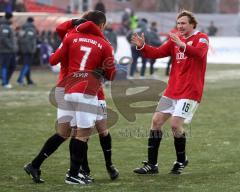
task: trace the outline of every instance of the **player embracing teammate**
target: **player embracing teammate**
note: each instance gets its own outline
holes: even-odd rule
[[[104,106],[99,104],[103,93],[101,85],[102,78],[109,80],[113,80],[116,70],[114,64],[113,50],[109,43],[103,37],[102,31],[106,22],[106,18],[104,14],[98,11],[91,12],[84,16],[85,20],[77,20],[72,22],[79,22],[76,28],[73,29],[64,37],[62,45],[51,57],[50,61],[53,65],[61,62],[61,70],[64,69],[67,77],[57,86],[63,88],[59,90],[55,89],[55,93],[61,93],[62,100],[64,94],[64,105],[60,106],[61,101],[57,101],[58,105],[58,124],[62,124],[58,130],[58,133],[48,140],[39,155],[29,164],[25,166],[25,171],[33,177],[34,181],[43,182],[40,178],[40,169],[35,167],[37,161],[39,166],[47,157],[52,154],[71,132],[72,136],[70,143],[70,168],[66,175],[65,182],[71,184],[86,184],[88,181],[79,174],[80,168],[87,167],[87,142],[92,132],[92,129],[98,120],[104,120]],[[140,36],[136,34],[133,35],[131,41],[140,50],[144,57],[154,59],[170,56],[172,57],[172,66],[167,87],[160,100],[153,116],[148,141],[148,160],[143,162],[143,167],[137,168],[133,171],[138,174],[154,174],[158,173],[158,152],[163,134],[162,130],[165,123],[169,118],[174,138],[174,144],[177,158],[173,165],[170,173],[175,174],[181,174],[184,168],[188,165],[188,161],[185,150],[186,142],[186,134],[183,128],[184,123],[190,123],[197,108],[201,100],[203,91],[206,67],[209,41],[207,35],[196,30],[197,22],[193,14],[189,11],[183,10],[177,17],[177,26],[178,34],[170,33],[170,39],[160,47],[153,47],[145,44],[144,33]],[[118,177],[118,172],[111,162],[111,153],[108,153],[111,145],[111,138],[109,134],[106,130],[105,120],[98,130],[100,134],[105,133],[102,141],[100,140],[104,153],[106,162],[106,166],[111,178],[114,179]]]
[[[27,164],[24,168],[26,172],[32,176],[34,182],[39,183],[44,182],[40,177],[41,174],[40,167],[43,161],[53,153],[71,134],[71,138],[69,147],[70,153],[70,168],[66,175],[65,182],[71,184],[86,184],[93,181],[89,175],[90,171],[87,160],[87,142],[96,123],[96,127],[100,137],[100,142],[103,150],[106,163],[106,167],[111,179],[116,179],[118,176],[118,170],[112,165],[111,156],[111,136],[107,129],[106,116],[106,104],[103,91],[101,84],[103,78],[109,80],[113,80],[115,73],[115,67],[112,47],[104,37],[102,31],[107,20],[104,13],[97,11],[88,11],[83,16],[84,19],[76,20],[72,20],[64,23],[57,28],[59,35],[64,38],[62,44],[50,58],[50,63],[54,65],[61,62],[61,70],[58,83],[54,91],[56,101],[58,109],[58,124],[57,133],[48,139],[40,152],[31,163]]]

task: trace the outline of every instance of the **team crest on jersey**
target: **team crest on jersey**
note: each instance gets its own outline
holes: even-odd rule
[[[199,42],[204,43],[208,45],[208,40],[204,38],[201,38],[200,37]]]
[[[186,44],[191,46],[193,43],[193,41],[189,41],[190,42],[186,42],[188,43]]]

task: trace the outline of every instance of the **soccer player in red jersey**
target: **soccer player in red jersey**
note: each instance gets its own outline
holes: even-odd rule
[[[151,128],[148,143],[148,161],[145,161],[143,167],[134,169],[134,172],[138,174],[153,174],[158,173],[158,166],[157,161],[158,155],[158,151],[162,137],[162,128],[166,121],[170,118],[170,123],[174,138],[174,143],[176,152],[177,160],[175,161],[170,173],[175,174],[180,174],[188,162],[185,151],[186,137],[183,127],[183,123],[190,123],[194,113],[196,111],[197,107],[201,100],[203,91],[208,49],[209,41],[207,35],[196,30],[197,24],[196,18],[194,16],[191,12],[184,10],[177,15],[177,29],[180,36],[175,33],[170,33],[170,38],[166,43],[159,47],[155,48],[145,44],[143,33],[140,38],[136,33],[132,37],[132,43],[136,45],[138,50],[140,50],[144,57],[153,59],[171,56],[172,58],[172,66],[167,86],[158,104],[158,106],[153,116]]]
[[[70,136],[71,132],[71,125],[72,127],[76,126],[76,124],[71,116],[73,113],[66,104],[64,100],[64,88],[66,81],[66,77],[68,74],[67,58],[63,58],[65,59],[61,61],[61,66],[60,71],[56,85],[56,86],[52,91],[51,93],[53,93],[51,97],[50,98],[53,103],[56,104],[57,110],[57,120],[58,118],[56,133],[49,137],[45,142],[43,146],[37,156],[29,163],[24,166],[24,171],[31,176],[34,183],[43,183],[44,181],[41,177],[41,170],[40,168],[43,162],[56,151],[61,144]],[[73,24],[72,20],[71,22],[71,26]]]
[[[27,164],[24,168],[26,172],[32,176],[34,182],[39,183],[44,182],[40,177],[40,167],[43,161],[48,157],[69,137],[71,132],[70,125],[72,127],[76,126],[76,118],[71,118],[73,111],[69,107],[66,101],[63,100],[64,88],[66,81],[66,77],[68,73],[68,62],[67,57],[63,57],[61,63],[61,68],[56,88],[55,89],[55,97],[58,109],[58,124],[57,133],[50,137],[46,142],[38,155],[34,159],[31,163]],[[111,136],[107,129],[106,122],[106,115],[105,111],[100,111],[97,116],[96,127],[99,133],[100,138],[100,142],[103,150],[106,163],[106,167],[111,179],[116,179],[118,176],[118,172],[116,168],[112,165],[111,156]],[[68,31],[73,30],[73,34],[75,32],[73,28],[78,25],[82,23],[86,22],[86,19],[81,19],[79,20],[71,20],[59,25],[56,30],[62,39]],[[99,102],[98,102],[101,109],[106,105],[105,99],[102,87],[98,93]],[[82,169],[84,165],[84,170],[88,175],[90,171],[88,167],[87,156],[82,163]],[[95,18],[88,16],[94,13],[87,12],[82,16],[91,19]],[[84,180],[87,180],[92,179],[88,177]]]
[[[86,18],[88,21],[80,25],[73,31],[64,38],[62,47],[53,54],[50,59],[50,64],[56,64],[66,57],[68,58],[68,71],[69,77],[67,80],[65,88],[65,101],[74,102],[75,114],[77,125],[74,137],[71,139],[70,144],[71,164],[69,173],[64,182],[71,184],[82,183],[81,178],[79,178],[78,173],[81,164],[87,151],[87,141],[91,133],[91,129],[94,126],[97,119],[97,111],[98,101],[97,94],[101,85],[100,80],[92,76],[90,72],[99,69],[104,70],[104,77],[109,80],[113,79],[115,72],[113,53],[112,47],[110,45],[104,38],[101,30],[103,30],[106,22],[106,19],[104,14],[98,11],[95,11],[88,14]]]
[[[96,128],[99,134],[100,143],[103,151],[107,170],[111,179],[113,180],[117,178],[119,174],[117,169],[116,169],[112,163],[111,156],[111,136],[107,128],[107,123],[106,104],[105,97],[102,86],[101,86],[97,94],[98,98],[99,107],[102,109],[101,114],[98,115],[96,123]],[[87,18],[87,16],[88,12],[84,14],[83,13],[82,19],[78,20],[70,20],[63,23],[57,26],[56,30],[60,37],[63,39],[64,37],[67,33],[71,33],[72,30],[74,34],[74,26],[87,21],[85,18]],[[87,158],[83,160],[82,169],[88,175],[90,174],[90,170],[88,164]],[[64,114],[64,110],[62,115],[58,116],[59,119],[63,116],[68,116],[68,114]],[[61,109],[58,110],[62,111]]]

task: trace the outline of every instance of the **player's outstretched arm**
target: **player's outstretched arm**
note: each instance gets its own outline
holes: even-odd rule
[[[171,47],[173,43],[172,41],[168,41],[162,45],[158,47],[154,47],[146,44],[145,43],[144,33],[140,34],[142,35],[140,36],[136,33],[132,35],[131,42],[134,45],[136,45],[136,49],[140,51],[142,55],[146,58],[154,59],[166,57],[170,55],[171,53]]]

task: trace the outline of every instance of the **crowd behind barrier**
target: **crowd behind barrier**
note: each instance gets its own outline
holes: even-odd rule
[[[166,18],[162,20],[164,22],[159,25],[159,21],[153,20],[157,17],[150,17],[151,20],[145,19],[149,16],[141,17],[138,15],[144,16],[144,14],[135,13],[132,9],[125,9],[120,18],[116,18],[110,13],[108,14],[110,18],[104,34],[111,43],[114,48],[116,57],[118,61],[124,56],[128,56],[132,58],[132,63],[129,67],[129,73],[131,79],[135,73],[140,73],[141,78],[145,77],[146,66],[150,66],[150,74],[153,78],[157,67],[163,65],[167,66],[166,75],[170,74],[169,73],[171,61],[169,58],[164,59],[163,62],[142,59],[138,52],[133,48],[132,50],[128,40],[133,32],[140,33],[145,32],[147,42],[154,46],[158,46],[163,43],[167,38],[167,32],[162,30],[166,23]],[[37,66],[48,66],[48,61],[49,57],[57,48],[62,42],[55,31],[55,27],[60,23],[73,18],[78,18],[82,15],[62,14],[36,13],[19,13],[13,12],[13,17],[9,24],[11,28],[15,47],[15,51],[13,51],[12,59],[13,67],[11,67],[10,74],[12,74],[16,67],[19,68],[26,63],[26,56],[24,60],[23,46],[20,46],[22,29],[30,15],[34,21],[33,24],[36,29],[35,39],[36,43],[36,48],[32,55],[32,60],[28,70],[32,65]],[[217,26],[216,22],[210,21],[206,24],[206,28],[198,27],[210,36],[217,36],[223,32],[221,26]],[[215,64],[214,53],[216,56],[216,50],[220,51],[227,50],[223,48],[214,49],[214,44],[210,50],[210,61]],[[0,21],[1,27],[5,19],[5,13],[0,13]],[[30,77],[30,73],[25,72],[26,79],[28,83],[32,81]],[[1,70],[0,78],[3,74]],[[223,60],[227,62],[228,58]],[[123,54],[122,50],[126,50]],[[1,63],[3,62],[1,58],[0,59]],[[0,68],[3,68],[3,63]],[[22,83],[22,80],[17,83]],[[112,22],[116,20],[119,22]],[[173,24],[173,22],[168,22]],[[226,53],[225,51],[222,55]],[[231,59],[229,61],[231,64]]]

